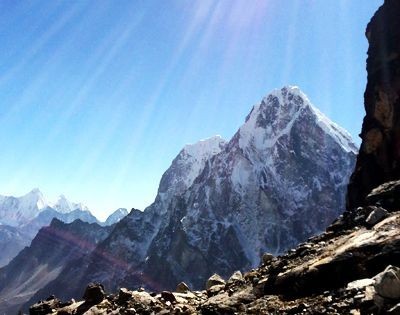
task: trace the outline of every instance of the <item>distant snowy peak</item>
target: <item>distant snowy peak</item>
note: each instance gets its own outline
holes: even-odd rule
[[[254,106],[252,110],[246,119],[245,123],[239,130],[240,137],[239,144],[242,149],[252,145],[259,149],[264,149],[273,147],[281,137],[289,134],[294,123],[299,119],[308,120],[304,123],[315,123],[330,136],[347,152],[351,152],[356,154],[358,150],[351,138],[350,134],[345,130],[334,123],[311,104],[307,96],[296,86],[286,86],[281,89],[275,89],[258,104]]]
[[[69,201],[64,195],[60,195],[55,203],[49,203],[48,206],[61,213],[68,213],[75,210],[88,211],[89,211],[89,209],[81,203],[74,203]]]
[[[105,226],[108,226],[117,223],[128,214],[128,213],[127,209],[123,208],[120,208],[116,210],[111,214],[110,214],[104,223]]]
[[[46,207],[47,203],[39,189],[36,188],[28,193],[20,197],[6,196],[0,196],[0,223],[12,226],[17,226],[28,221],[36,216]]]
[[[195,179],[200,173],[209,159],[222,151],[226,144],[226,141],[221,136],[217,135],[210,138],[199,141],[193,144],[189,144],[185,145],[166,172],[164,173],[160,182],[159,193],[168,193],[168,195],[178,195],[186,191],[192,184]]]
[[[37,209],[41,210],[47,207],[47,201],[44,197],[42,193],[38,188],[34,188],[34,189],[25,195],[19,198],[18,199],[25,205],[33,206],[36,205]]]
[[[68,215],[72,219],[77,215],[82,215],[79,211],[87,213],[91,215],[87,207],[79,203],[70,202],[65,196],[61,195],[56,202],[49,202],[38,188],[36,188],[24,195],[19,197],[9,196],[0,196],[0,223],[14,227],[21,226],[28,223],[40,214],[47,209],[52,209],[63,215]]]

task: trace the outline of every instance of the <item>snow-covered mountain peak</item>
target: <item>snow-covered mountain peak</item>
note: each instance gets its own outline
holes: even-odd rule
[[[35,188],[31,190],[31,191],[24,195],[20,197],[21,202],[23,206],[30,208],[34,208],[36,206],[38,210],[44,209],[47,205],[47,202],[43,195],[43,193],[37,188]]]
[[[0,197],[0,222],[7,225],[13,226],[17,226],[30,220],[37,216],[41,211],[47,207],[47,203],[39,189],[34,189],[21,197],[5,196]]]
[[[184,146],[182,152],[193,157],[201,159],[204,158],[208,158],[211,156],[220,152],[226,143],[226,141],[219,135],[215,135],[215,136],[205,139],[199,141],[193,144],[188,144]]]
[[[123,208],[120,208],[116,210],[111,214],[110,214],[104,223],[104,225],[111,225],[118,222],[128,214],[128,213],[127,209]]]
[[[255,105],[250,113],[247,117],[245,123],[239,130],[240,135],[239,144],[242,149],[252,145],[258,149],[264,149],[273,147],[281,137],[290,134],[292,127],[297,120],[302,120],[308,124],[313,123],[318,125],[325,133],[329,135],[347,152],[357,153],[357,148],[353,142],[349,133],[345,130],[334,123],[317,109],[310,101],[306,95],[296,86],[286,86],[282,88],[274,90],[264,98],[259,104]]]
[[[75,210],[88,211],[90,210],[87,207],[81,203],[74,203],[68,200],[64,195],[60,195],[57,200],[56,202],[50,203],[49,204],[50,207],[61,213],[68,213]]]

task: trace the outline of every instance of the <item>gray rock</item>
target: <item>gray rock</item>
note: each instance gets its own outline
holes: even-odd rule
[[[208,290],[212,287],[216,285],[225,285],[225,280],[217,274],[214,274],[207,280],[206,285],[206,289]]]
[[[374,288],[375,286],[376,293],[382,297],[392,299],[400,299],[400,268],[390,265],[385,269],[385,270],[374,277],[375,283]]]
[[[378,223],[384,219],[389,216],[389,215],[388,211],[380,207],[374,207],[374,209],[368,216],[366,220],[366,222],[369,226],[373,226]]]
[[[241,271],[235,271],[232,275],[228,280],[227,283],[230,284],[237,282],[241,282],[244,281],[243,275],[242,275]]]
[[[186,283],[184,282],[180,282],[177,286],[176,288],[176,292],[179,293],[186,293],[190,291],[190,289]]]

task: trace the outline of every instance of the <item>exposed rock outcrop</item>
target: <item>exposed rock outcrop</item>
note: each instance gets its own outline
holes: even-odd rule
[[[108,313],[113,312],[131,314],[262,314],[279,312],[279,314],[375,314],[388,312],[400,302],[400,269],[394,266],[400,261],[400,211],[389,211],[386,218],[370,227],[365,222],[376,205],[372,205],[362,210],[358,209],[357,220],[351,225],[342,224],[342,229],[330,229],[326,232],[311,238],[286,254],[268,259],[259,267],[243,274],[236,272],[226,281],[217,275],[213,275],[204,284],[205,291],[192,291],[187,287],[179,292],[164,291],[160,293],[151,293],[121,289],[118,295],[105,295],[105,299],[98,304],[84,310],[90,313],[103,312]],[[79,307],[82,311],[82,301],[63,308],[55,306],[49,313],[55,309],[64,312],[68,309],[67,314],[79,314]],[[41,309],[49,304],[49,299],[34,306],[32,310]]]
[[[386,0],[376,13],[367,27],[366,34],[369,44],[367,64],[368,81],[364,97],[366,114],[361,133],[362,143],[357,161],[355,172],[352,176],[348,191],[347,201],[349,210],[363,205],[366,196],[374,188],[385,182],[400,179],[400,21],[399,16],[400,2],[396,0]]]

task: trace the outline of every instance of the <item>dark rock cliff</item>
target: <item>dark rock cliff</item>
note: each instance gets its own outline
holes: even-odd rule
[[[384,4],[374,15],[367,27],[366,34],[369,44],[367,64],[368,80],[364,97],[366,114],[363,123],[361,135],[362,142],[354,174],[352,176],[348,190],[347,207],[349,209],[362,205],[366,196],[371,190],[384,182],[400,178],[400,12],[400,0],[386,0]]]

